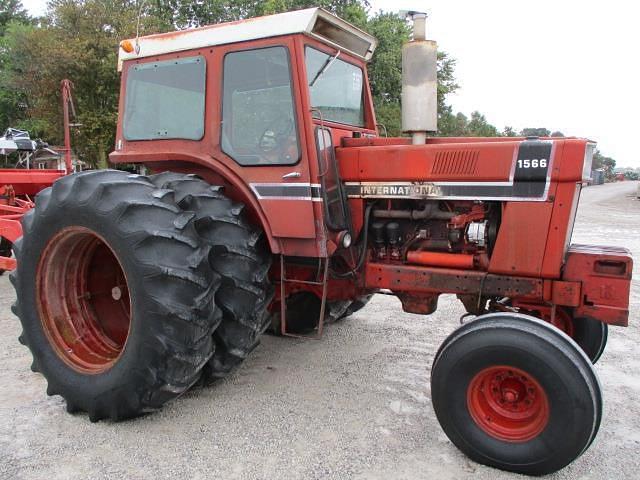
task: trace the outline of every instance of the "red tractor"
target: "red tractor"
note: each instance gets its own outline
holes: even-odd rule
[[[425,39],[425,14],[414,14],[414,38],[403,50],[403,127],[411,137],[380,138],[365,66],[376,46],[375,38],[321,9],[308,10],[122,41],[120,48],[121,91],[115,151],[109,157],[114,164],[140,164],[153,174],[134,175],[112,169],[67,175],[37,196],[36,207],[23,218],[24,237],[14,244],[19,266],[12,279],[17,291],[15,310],[24,328],[20,339],[33,352],[33,369],[47,377],[47,394],[64,396],[69,412],[87,411],[91,420],[130,418],[158,408],[198,382],[209,383],[230,373],[256,346],[262,333],[274,324],[283,335],[320,335],[325,321],[342,318],[362,307],[373,293],[396,294],[407,313],[434,313],[440,294],[456,294],[469,312],[469,320],[447,338],[436,354],[431,373],[431,394],[437,418],[453,443],[476,462],[530,475],[558,471],[583,453],[594,439],[602,416],[602,394],[593,366],[605,347],[608,325],[627,325],[632,260],[627,249],[569,244],[582,184],[588,180],[594,144],[581,138],[442,138],[427,136],[436,129],[436,44]]]

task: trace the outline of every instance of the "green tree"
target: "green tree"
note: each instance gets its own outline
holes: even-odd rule
[[[233,1],[207,0],[196,2],[181,0],[172,0],[149,2],[149,6],[144,10],[160,19],[164,24],[179,29],[214,24],[312,7],[322,7],[352,22],[359,17],[366,21],[366,9],[370,4],[365,0],[237,0]]]
[[[477,111],[473,111],[471,115],[471,119],[467,126],[468,131],[468,135],[472,136],[485,137],[495,137],[499,135],[497,128],[489,123],[487,121],[484,115]]]
[[[520,135],[526,137],[534,137],[532,136],[541,137],[549,137],[551,134],[550,130],[541,127],[531,128],[533,127],[522,128]]]
[[[19,0],[0,0],[0,135],[6,127],[12,126],[20,119],[23,114],[21,107],[24,103],[23,98],[9,85],[7,70],[11,68],[11,58],[7,51],[7,42],[5,34],[10,25],[14,24],[19,25],[27,25],[33,22]]]
[[[610,180],[615,177],[614,170],[616,166],[616,160],[610,157],[604,155],[597,149],[596,149],[593,156],[592,165],[592,169],[603,169],[605,174],[605,178]]]
[[[402,46],[409,38],[410,30],[406,22],[401,18],[394,14],[379,12],[368,21],[365,29],[378,39],[378,46],[368,67],[368,74],[378,123],[384,126],[390,136],[401,135],[401,99],[402,77]]]
[[[515,137],[518,136],[516,131],[515,131],[513,127],[509,126],[505,126],[501,134],[501,136],[511,137]]]
[[[120,79],[116,67],[119,40],[135,35],[137,16],[136,3],[111,0],[54,0],[49,3],[48,13],[40,26],[10,25],[5,36],[6,54],[10,61],[4,77],[10,89],[23,99],[26,107],[23,117],[17,126],[29,130],[32,136],[39,136],[52,143],[61,144],[63,138],[61,112],[60,83],[63,78],[72,79],[78,116],[77,121],[83,126],[73,134],[74,151],[89,164],[105,166],[108,152],[112,150],[114,142]],[[167,26],[155,17],[146,15],[142,18],[141,33],[161,30]]]
[[[439,121],[438,126],[440,135],[445,136],[469,136],[469,127],[468,129],[469,120],[467,116],[460,112],[453,114],[452,107],[446,104],[439,109]]]
[[[26,24],[31,23],[31,19],[19,0],[0,0],[0,37],[4,36],[6,29],[10,23],[14,22]]]

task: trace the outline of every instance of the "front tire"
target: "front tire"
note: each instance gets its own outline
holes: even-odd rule
[[[543,475],[559,470],[580,456],[592,442],[598,430],[602,413],[602,401],[599,383],[590,361],[571,339],[563,333],[542,321],[522,315],[497,313],[486,315],[464,325],[446,339],[435,358],[431,376],[432,401],[438,420],[450,440],[474,461],[501,469],[529,475]]]
[[[13,245],[19,266],[11,278],[18,296],[13,311],[20,319],[24,330],[19,340],[30,349],[33,356],[32,370],[42,372],[48,383],[47,394],[63,396],[69,412],[87,411],[92,422],[108,417],[114,421],[136,416],[155,409],[184,392],[199,379],[202,369],[213,353],[212,333],[220,320],[219,312],[210,307],[219,281],[207,265],[207,249],[200,246],[189,216],[175,205],[172,190],[158,190],[146,177],[111,170],[103,170],[65,176],[36,197],[36,207],[23,217],[24,236]]]

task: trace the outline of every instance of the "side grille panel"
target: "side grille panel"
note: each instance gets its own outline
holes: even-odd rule
[[[431,174],[436,175],[472,175],[476,173],[477,165],[479,154],[479,150],[442,150],[444,151],[437,151]]]

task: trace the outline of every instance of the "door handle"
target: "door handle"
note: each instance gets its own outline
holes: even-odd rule
[[[284,179],[298,178],[301,177],[301,173],[299,172],[294,172],[296,171],[285,174],[281,177]]]

